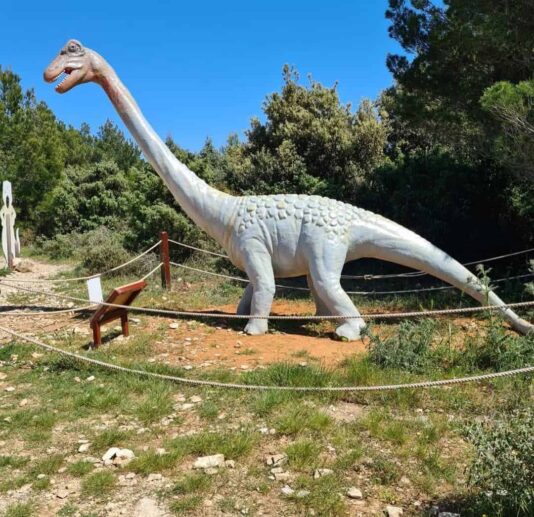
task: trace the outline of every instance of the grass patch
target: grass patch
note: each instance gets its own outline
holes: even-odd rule
[[[317,464],[318,457],[321,451],[321,447],[314,441],[308,440],[300,440],[289,445],[285,450],[288,457],[289,465],[293,468],[300,470],[306,468],[307,470],[315,468]]]
[[[94,466],[90,461],[80,460],[70,464],[67,468],[67,472],[72,475],[76,477],[82,477],[88,474],[94,470]]]
[[[106,429],[97,435],[92,439],[92,443],[93,447],[97,450],[101,450],[106,449],[113,446],[118,446],[124,443],[128,440],[132,433],[129,431],[122,430],[118,428],[114,427],[112,428]]]
[[[192,512],[198,508],[202,501],[202,497],[198,495],[189,495],[177,500],[172,502],[170,506],[170,510],[177,515],[187,514]]]
[[[140,474],[147,475],[151,473],[164,471],[170,469],[175,466],[178,461],[183,457],[182,451],[173,450],[164,454],[159,454],[153,451],[149,451],[142,454],[129,463],[128,468],[132,471]]]
[[[33,503],[14,503],[16,504],[9,505],[6,510],[5,517],[31,517],[34,515],[35,507]]]
[[[325,413],[312,407],[305,405],[289,406],[275,421],[275,427],[278,432],[287,435],[294,435],[306,431],[318,432],[325,431],[331,425],[332,421],[330,417]]]
[[[209,489],[212,483],[212,478],[204,473],[192,473],[185,476],[181,479],[177,481],[172,489],[173,494],[181,495],[185,495],[193,493],[197,493]]]
[[[105,470],[94,473],[85,478],[82,483],[82,488],[81,492],[83,496],[88,497],[102,498],[105,497],[111,493],[115,487],[116,483],[116,477],[112,472]]]

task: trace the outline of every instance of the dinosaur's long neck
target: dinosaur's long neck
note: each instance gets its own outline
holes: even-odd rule
[[[195,223],[225,247],[228,240],[236,199],[211,187],[197,176],[185,165],[178,160],[156,133],[143,115],[139,107],[130,93],[110,66],[104,62],[102,68],[102,72],[98,81],[105,91],[122,119],[146,157],[170,190],[182,208]]]

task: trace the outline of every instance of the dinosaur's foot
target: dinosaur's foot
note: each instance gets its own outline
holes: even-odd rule
[[[249,335],[262,335],[266,333],[268,329],[268,320],[264,319],[260,320],[256,319],[251,319],[247,324],[244,330],[245,333]]]
[[[347,341],[352,341],[360,339],[362,331],[366,326],[364,322],[359,322],[349,321],[351,322],[346,322],[336,328],[335,332],[336,336],[342,340]]]

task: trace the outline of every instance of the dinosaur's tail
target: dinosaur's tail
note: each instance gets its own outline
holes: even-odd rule
[[[360,257],[364,256],[385,260],[423,271],[440,279],[458,288],[468,294],[481,303],[498,306],[506,305],[493,291],[489,291],[477,277],[458,262],[429,242],[411,231],[389,220],[378,217],[375,224],[369,225],[363,233],[360,228],[357,235],[353,235]],[[534,331],[534,325],[521,318],[512,310],[508,308],[502,308],[501,312],[515,330],[524,334]]]

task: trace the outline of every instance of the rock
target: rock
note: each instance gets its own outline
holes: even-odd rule
[[[7,374],[6,374],[2,372],[0,372],[0,380],[5,380],[7,378]]]
[[[15,391],[15,387],[11,386],[8,386],[3,390],[7,392],[11,392]]]
[[[90,443],[83,443],[79,446],[78,451],[80,453],[84,453],[88,451],[91,445]]]
[[[228,468],[233,469],[235,468],[235,461],[233,460],[226,460],[225,462],[225,466]]]
[[[225,461],[224,455],[220,454],[216,454],[214,455],[201,457],[197,458],[197,459],[193,465],[193,469],[205,469],[223,466]]]
[[[363,497],[361,490],[355,487],[350,487],[347,491],[347,496],[351,499],[362,499]]]
[[[128,464],[131,460],[135,458],[135,454],[131,450],[127,449],[123,449],[115,447],[111,447],[102,457],[102,462],[106,465],[111,465],[124,466]]]
[[[169,328],[172,329],[177,329],[179,328],[179,324],[177,322],[173,322],[169,324]]]
[[[95,376],[91,376],[93,375],[89,376],[86,380],[87,382],[91,382],[95,380]]]
[[[310,495],[310,491],[302,489],[303,490],[298,490],[295,495],[296,495],[297,498],[304,498]]]
[[[194,408],[194,404],[190,403],[185,403],[181,405],[181,410],[189,410],[193,408]]]
[[[159,508],[156,501],[148,497],[142,497],[136,504],[133,509],[133,513],[132,517],[165,517],[166,514]]]
[[[411,483],[411,482],[409,478],[405,476],[402,476],[399,481],[400,484],[405,485],[410,485]]]
[[[165,448],[158,448],[156,449],[156,453],[158,456],[162,456],[166,454],[167,452]]]
[[[129,317],[129,321],[134,324],[138,324],[142,322],[141,321],[139,318],[132,317]]]
[[[194,367],[190,365],[186,365],[185,367],[184,365],[184,369],[188,371],[192,370],[193,368]]]
[[[389,517],[399,517],[404,514],[403,513],[403,509],[400,507],[393,506],[391,505],[387,505],[385,509],[385,514]]]
[[[270,466],[279,466],[283,465],[287,463],[288,459],[286,454],[273,454],[275,455],[270,455],[266,456],[265,460],[267,465]]]
[[[148,475],[147,480],[149,482],[161,481],[163,478],[162,474],[158,473],[152,473]]]
[[[438,515],[438,517],[460,517],[460,514],[449,512],[439,512]]]
[[[38,474],[37,477],[37,479],[42,479],[46,478],[46,475],[41,473],[42,474]]]
[[[191,402],[195,404],[202,402],[203,399],[200,396],[194,395],[195,396],[191,396],[189,400]]]
[[[20,407],[23,407],[27,405],[28,403],[28,399],[22,399],[19,404]]]
[[[290,473],[286,472],[275,472],[277,473],[273,473],[274,479],[277,481],[287,481],[291,478]]]
[[[55,493],[55,494],[57,498],[64,499],[68,497],[69,493],[69,491],[68,490],[64,488],[59,488]]]
[[[286,496],[290,496],[294,494],[294,490],[289,486],[288,485],[284,485],[281,490],[281,493]]]
[[[218,469],[215,467],[212,467],[204,469],[204,473],[208,475],[214,475],[218,473]]]
[[[318,479],[325,476],[333,474],[333,470],[332,469],[324,468],[319,468],[321,469],[316,469],[314,473],[314,479]]]
[[[113,447],[109,449],[108,450],[102,457],[102,461],[105,462],[113,459],[120,450],[120,448],[114,447]]]

